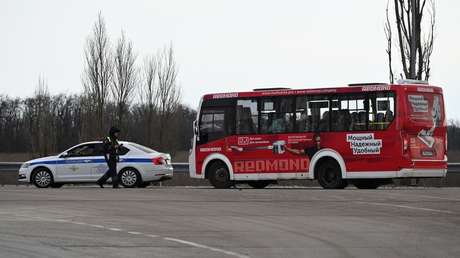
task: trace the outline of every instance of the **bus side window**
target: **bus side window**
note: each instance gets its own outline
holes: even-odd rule
[[[369,128],[375,130],[385,130],[390,125],[394,118],[394,93],[388,92],[390,93],[381,92],[370,95],[369,124]]]
[[[251,99],[247,100],[238,100],[236,110],[236,134],[256,134],[258,131],[258,107],[256,99]]]
[[[307,132],[311,130],[311,116],[308,116],[307,110],[306,105],[307,107],[307,97],[305,96],[300,96],[296,97],[295,120],[295,131],[298,132]]]
[[[367,117],[368,101],[365,96],[360,94],[361,95],[345,95],[341,101],[341,105],[343,114],[343,118],[346,127],[344,130],[354,131],[367,130],[367,122],[368,118]],[[346,115],[344,111],[346,111]]]
[[[308,102],[308,110],[307,108],[308,115],[311,119],[311,126],[309,131],[313,132],[324,131],[329,131],[330,126],[329,123],[330,119],[329,108],[329,103],[328,96],[312,96]]]
[[[289,97],[275,97],[273,98],[261,99],[260,116],[260,133],[286,133],[294,131],[294,127],[293,98]]]

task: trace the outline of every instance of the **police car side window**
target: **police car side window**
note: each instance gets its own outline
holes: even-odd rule
[[[68,151],[68,157],[80,157],[93,156],[97,156],[97,153],[95,144],[86,144],[84,145],[78,146]]]
[[[120,156],[125,155],[130,151],[128,148],[127,148],[123,146],[122,145],[119,151],[119,155],[122,155]]]

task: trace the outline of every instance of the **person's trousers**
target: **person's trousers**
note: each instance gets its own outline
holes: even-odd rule
[[[109,169],[107,171],[98,181],[99,184],[104,184],[108,179],[108,178],[112,177],[112,185],[115,186],[113,187],[118,186],[119,182],[118,183],[118,178],[116,166],[116,161],[109,161],[108,164]]]

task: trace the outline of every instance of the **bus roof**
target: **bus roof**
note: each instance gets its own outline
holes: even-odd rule
[[[416,84],[385,84],[377,83],[375,84],[355,84],[343,87],[327,87],[321,88],[299,89],[270,89],[253,91],[220,93],[207,94],[203,96],[203,100],[218,99],[241,98],[260,97],[284,96],[307,95],[343,93],[371,92],[388,91],[401,91],[401,90],[414,92],[435,93],[442,94],[442,88],[437,86]]]

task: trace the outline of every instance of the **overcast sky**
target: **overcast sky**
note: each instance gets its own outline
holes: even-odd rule
[[[183,89],[183,102],[195,109],[201,95],[213,92],[242,91],[263,87],[280,87],[303,88],[345,85],[358,82],[388,82],[388,77],[385,36],[383,30],[385,15],[386,0],[279,1],[219,0],[109,1],[82,0],[74,1],[38,1],[0,0],[0,30],[3,35],[0,41],[0,94],[23,97],[32,95],[40,74],[46,77],[51,93],[78,93],[82,91],[81,76],[83,65],[83,47],[100,10],[105,18],[110,37],[114,43],[123,30],[133,42],[140,61],[147,55],[172,42],[174,46],[179,67],[179,82]],[[435,48],[432,59],[432,75],[430,83],[444,87],[448,118],[460,119],[460,30],[460,0],[437,0],[437,30]]]

